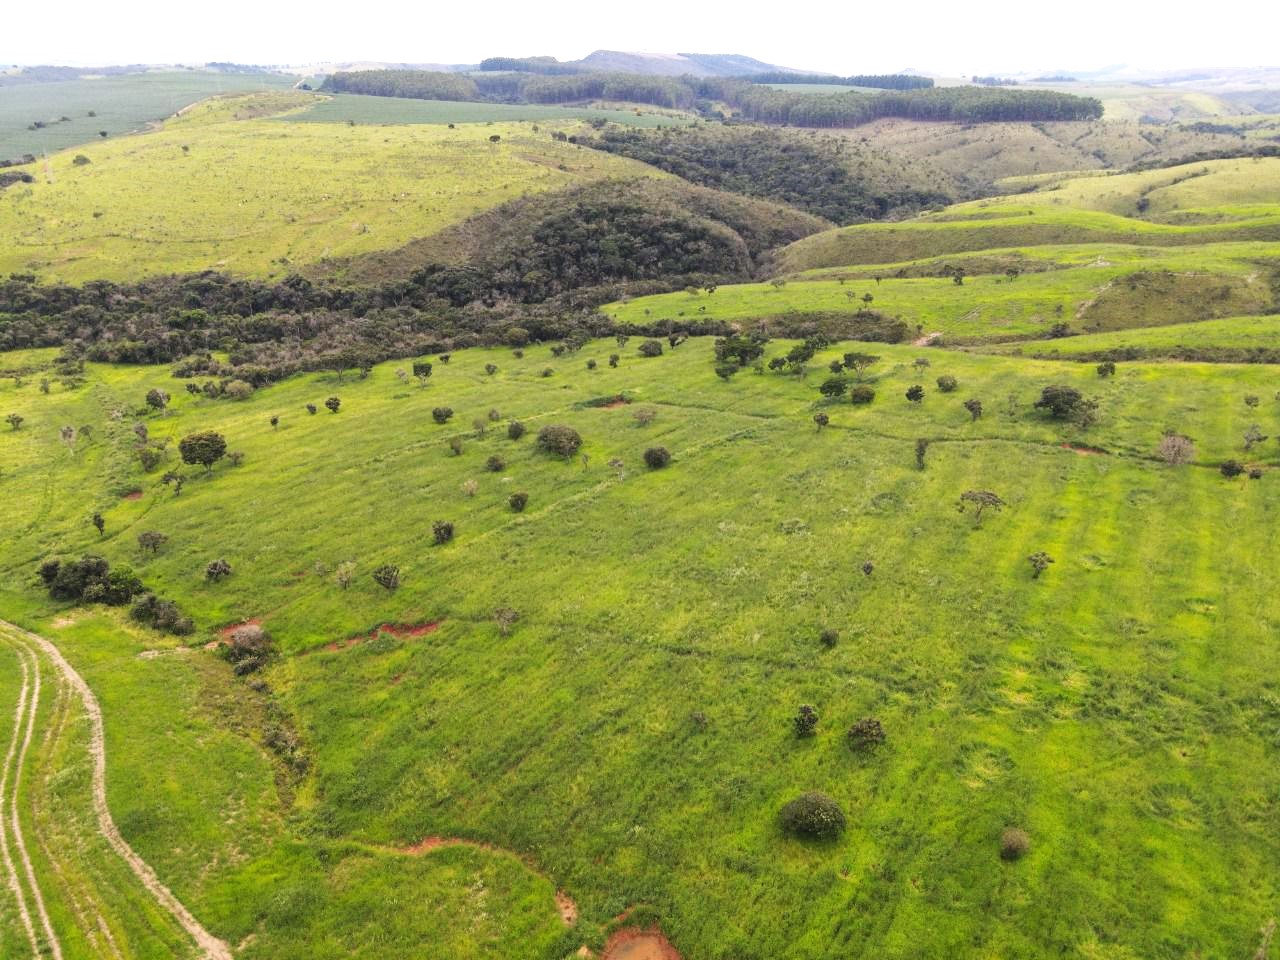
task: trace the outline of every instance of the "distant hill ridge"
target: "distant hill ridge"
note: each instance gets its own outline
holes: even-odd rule
[[[618,72],[659,76],[733,77],[767,73],[804,74],[813,72],[774,65],[741,54],[665,53],[628,52],[601,49],[577,61],[560,61],[553,57],[495,57],[484,60],[479,68],[486,71],[515,70],[552,74],[564,74],[582,72]]]

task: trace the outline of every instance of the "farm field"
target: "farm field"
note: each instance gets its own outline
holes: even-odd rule
[[[641,903],[685,957],[908,955],[927,937],[933,956],[978,945],[993,955],[1045,950],[1162,956],[1247,954],[1274,903],[1277,848],[1265,801],[1279,789],[1268,731],[1275,718],[1273,484],[1218,475],[1250,422],[1279,426],[1265,367],[1124,364],[1110,381],[1079,365],[931,352],[927,377],[912,366],[919,349],[873,345],[875,402],[865,408],[822,401],[813,378],[743,373],[727,384],[712,373],[710,340],[696,339],[653,361],[636,357],[633,339],[616,370],[583,365],[619,349],[608,340],[558,359],[492,350],[459,351],[422,389],[400,383],[387,363],[361,381],[306,374],[234,403],[176,396],[167,415],[144,417],[154,438],[216,428],[245,459],[190,478],[180,497],[132,464],[132,424],[145,389],[170,382],[161,368],[92,366],[78,391],[0,385],[0,403],[27,416],[20,430],[3,432],[6,611],[50,635],[99,692],[106,718],[113,807],[124,834],[210,929],[246,957],[377,956],[392,943],[452,944],[457,956],[564,956],[583,943],[599,948],[618,913]],[[55,611],[31,584],[36,558],[93,551],[129,566],[198,623],[191,649],[121,622],[102,609]],[[249,687],[201,646],[219,625],[260,617],[283,654]],[[843,840],[815,847],[778,834],[777,807],[810,787],[836,796],[851,820]],[[1030,408],[1042,385],[1069,382],[1100,401],[1102,420],[1088,432],[1056,423]],[[295,782],[262,742],[279,707],[295,720],[309,775]],[[579,429],[588,459],[563,461],[533,452],[532,433],[552,421]],[[1151,457],[1165,424],[1195,438],[1196,463],[1171,469]],[[954,509],[960,491],[997,490],[1010,505],[978,525]],[[849,750],[842,731],[866,714],[882,719],[889,739],[869,754]],[[1017,864],[1000,862],[997,835],[1012,823],[1030,832],[1033,852]],[[519,853],[449,846],[415,857],[394,853],[431,836],[471,838]],[[344,644],[382,623],[435,624],[428,632]],[[797,741],[789,721],[802,702],[822,717],[817,738]],[[56,440],[61,422],[92,424],[94,438],[72,454]],[[367,576],[379,562],[400,565],[402,586],[389,594]],[[675,455],[666,470],[646,471],[639,452],[660,443]],[[579,919],[565,929],[551,896],[557,888],[575,900]],[[165,531],[171,541],[152,557],[135,544],[140,530]],[[457,524],[453,543],[430,547],[430,525],[441,518]],[[201,571],[214,556],[233,563],[232,577],[209,584]],[[1058,561],[1037,581],[1024,558],[1039,549]],[[344,591],[331,578],[344,559],[357,562],[357,580]],[[343,398],[338,415],[301,409],[330,393]],[[501,420],[480,439],[467,424],[493,408]],[[4,358],[6,368],[38,367],[49,351]],[[505,637],[491,617],[500,605],[520,613]],[[517,516],[504,503],[511,490],[528,491],[530,508]],[[446,403],[457,411],[448,426],[431,424],[428,410]],[[932,439],[925,471],[911,461],[918,436]],[[390,931],[375,916],[378,901],[398,906]],[[635,402],[611,408],[583,405],[621,392]],[[508,417],[529,425],[523,441],[505,438]],[[960,400],[977,397],[988,411],[974,423]],[[961,384],[953,395],[931,389],[944,372]],[[316,449],[343,449],[342,463],[316,462]],[[816,369],[855,344],[837,344],[814,359]],[[928,395],[918,406],[901,393],[922,380]],[[101,540],[84,518],[97,509],[106,521]],[[1247,458],[1274,467],[1274,443]],[[657,411],[649,427],[630,416],[641,405]],[[840,631],[833,649],[817,643],[824,627]],[[139,735],[179,725],[179,738]]]
[[[441,101],[349,94],[330,94],[304,111],[287,118],[287,122],[345,123],[349,121],[364,124],[432,124],[537,121],[558,122],[601,120],[637,127],[659,127],[688,122],[650,108],[620,109],[605,109],[528,104],[502,104],[478,102]]]
[[[382,128],[360,125],[285,122],[270,119],[271,113],[312,103],[312,95],[292,94],[265,101],[252,98],[205,102],[145,136],[100,141],[50,158],[51,180],[13,186],[0,193],[0,272],[34,271],[46,280],[131,279],[160,273],[220,269],[260,277],[284,276],[294,265],[395,247],[523,194],[601,178],[661,175],[640,164],[552,140],[549,131],[534,132],[530,124],[464,124],[453,130],[437,125],[392,125]],[[77,153],[91,162],[76,165]]]
[[[270,74],[236,75],[194,71],[177,73],[144,73],[88,79],[5,85],[0,83],[0,159],[17,159],[28,153],[42,155],[100,139],[102,129],[113,138],[144,129],[151,123],[169,117],[191,104],[208,97],[290,88],[298,78]],[[28,129],[37,120],[45,125],[41,129]]]

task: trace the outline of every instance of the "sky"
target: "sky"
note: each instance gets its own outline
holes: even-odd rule
[[[842,74],[897,71],[906,68],[947,75],[1090,69],[1127,63],[1148,70],[1278,64],[1275,37],[1280,15],[1268,0],[1218,0],[1210,6],[1167,0],[1156,7],[1146,0],[1076,0],[1064,5],[1029,0],[917,0],[911,3],[735,3],[659,0],[627,4],[580,0],[486,0],[480,3],[306,0],[226,0],[198,4],[172,0],[61,0],[56,4],[21,2],[6,5],[0,33],[0,64],[198,63],[212,60],[264,64],[300,64],[342,61],[473,63],[487,56],[551,55],[574,60],[596,49],[745,54],[776,64]]]

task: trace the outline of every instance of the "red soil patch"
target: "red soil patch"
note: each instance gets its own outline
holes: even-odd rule
[[[1081,456],[1102,456],[1109,455],[1109,451],[1099,448],[1083,445],[1064,442],[1060,446]]]
[[[335,641],[325,645],[323,649],[327,651],[335,651],[348,648],[377,638],[380,634],[385,633],[401,639],[415,638],[435,632],[440,627],[440,621],[431,621],[419,624],[394,624],[386,623],[380,624],[366,634],[358,634],[343,640]]]
[[[555,901],[563,923],[567,926],[573,926],[576,922],[578,918],[578,908],[575,901],[562,891],[557,891],[555,895]]]
[[[143,491],[139,490],[131,491],[123,495],[122,499],[130,501],[135,501],[141,499],[143,495]]]
[[[245,621],[224,626],[218,629],[219,639],[206,644],[204,649],[212,650],[230,641],[231,634],[237,629],[243,626],[257,626],[261,624],[261,618],[252,618]]]
[[[632,401],[628,398],[624,396],[617,396],[609,403],[601,405],[598,409],[613,409],[630,404]]]
[[[609,938],[603,953],[603,960],[681,960],[680,956],[671,943],[656,929],[639,930],[628,929],[619,931]]]

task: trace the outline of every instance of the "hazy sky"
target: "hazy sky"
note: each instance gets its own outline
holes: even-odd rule
[[[598,48],[674,52],[742,53],[779,64],[842,73],[895,71],[906,67],[951,74],[1090,68],[1124,62],[1151,69],[1197,66],[1253,66],[1280,62],[1275,41],[1280,12],[1267,0],[1222,0],[1209,4],[1171,0],[1158,4],[1133,0],[1076,0],[1062,4],[1020,0],[950,2],[803,4],[658,0],[630,3],[489,0],[477,3],[308,0],[225,0],[198,4],[177,0],[62,0],[56,3],[8,3],[0,23],[0,63],[100,64],[224,60],[254,63],[303,63],[336,60],[474,62],[486,56],[548,54],[571,60]]]

